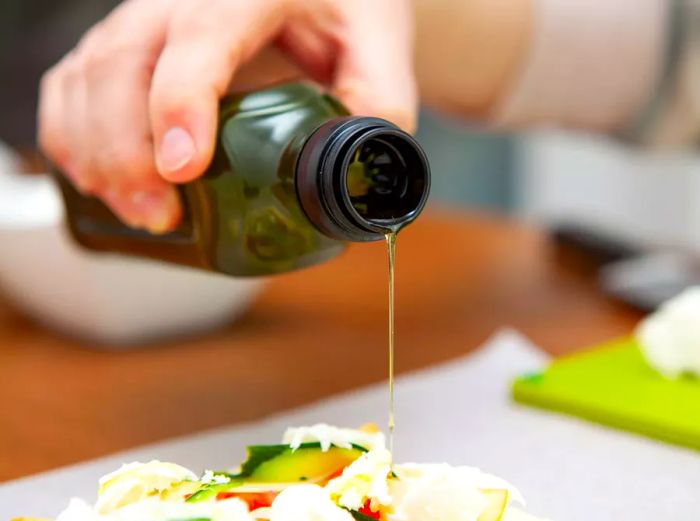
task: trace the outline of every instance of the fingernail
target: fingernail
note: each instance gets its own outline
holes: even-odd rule
[[[143,225],[149,232],[156,234],[161,234],[171,230],[176,222],[179,212],[179,199],[174,188],[163,192],[136,192],[131,195],[131,201],[133,206],[140,215],[142,215]]]
[[[162,139],[158,156],[158,164],[160,172],[173,172],[178,170],[190,162],[195,153],[195,144],[190,134],[184,129],[180,127],[173,127],[166,132]]]
[[[107,189],[103,195],[103,199],[119,219],[131,228],[143,228],[143,219],[137,212],[133,211],[130,201],[115,190],[111,189]]]

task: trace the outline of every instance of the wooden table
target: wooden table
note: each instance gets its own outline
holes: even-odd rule
[[[56,337],[20,315],[0,299],[0,388],[4,397],[0,433],[0,480],[6,480],[172,436],[254,418],[386,378],[386,252],[383,243],[354,246],[340,258],[316,268],[275,278],[243,319],[204,338],[127,352],[103,352]],[[640,317],[637,313],[606,300],[597,290],[593,281],[562,268],[542,232],[504,219],[451,212],[431,213],[400,235],[397,253],[397,371],[401,373],[460,356],[474,349],[499,328],[515,327],[552,354],[560,354],[629,332]]]

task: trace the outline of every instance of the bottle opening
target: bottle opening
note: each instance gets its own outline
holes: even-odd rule
[[[348,164],[345,170],[345,182],[351,206],[363,219],[375,225],[390,228],[411,219],[413,213],[417,213],[422,208],[426,192],[427,172],[424,159],[414,145],[402,135],[394,135],[390,132],[381,132],[354,145],[348,156]]]
[[[408,134],[389,122],[378,118],[349,116],[330,120],[318,127],[304,143],[296,165],[296,188],[301,207],[309,219],[321,232],[334,239],[354,241],[367,241],[382,240],[387,232],[396,231],[414,220],[425,206],[430,186],[430,171],[427,159],[419,144]]]

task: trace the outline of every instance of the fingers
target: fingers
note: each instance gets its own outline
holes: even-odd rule
[[[181,212],[175,188],[158,174],[155,164],[153,146],[148,115],[148,93],[153,55],[140,46],[136,52],[115,52],[109,61],[97,61],[86,71],[89,113],[87,117],[88,129],[84,138],[91,153],[92,167],[106,182],[106,189],[97,192],[124,222],[132,226],[146,228],[155,233],[167,231],[177,223]]]
[[[216,0],[204,0],[190,3],[189,9],[183,9],[172,19],[167,36],[167,42],[154,72],[150,94],[150,120],[154,138],[157,168],[163,177],[171,182],[186,182],[200,175],[211,161],[217,129],[219,99],[226,91],[233,75],[240,65],[266,44],[279,29],[284,17],[283,3],[278,0],[261,0],[254,2],[241,2]]]
[[[83,38],[77,49],[46,74],[42,82],[39,116],[39,139],[41,147],[83,193],[101,198],[123,221],[132,226],[146,228],[153,232],[163,232],[173,227],[178,221],[181,211],[176,190],[158,175],[154,162],[153,147],[147,111],[150,75],[164,40],[168,0],[150,0],[144,3],[134,0],[123,4]]]
[[[107,190],[101,197],[120,219],[131,226],[137,228],[146,228],[152,233],[163,233],[172,229],[177,223],[181,216],[182,211],[179,196],[174,186],[168,185],[164,190],[140,191],[129,191]]]
[[[276,40],[276,46],[294,59],[296,63],[309,77],[323,85],[330,85],[333,80],[337,47],[333,39],[328,33],[328,29],[336,25],[335,20],[316,9],[312,16],[307,16],[307,20],[303,19],[304,13],[300,14],[295,22],[286,25]]]
[[[236,72],[228,88],[228,92],[248,92],[264,88],[276,84],[297,81],[304,76],[304,71],[288,56],[275,46],[269,45],[254,56],[253,60],[245,63]]]
[[[334,87],[334,94],[342,100],[353,113],[382,117],[393,122],[410,133],[415,129],[417,114],[417,91],[413,70],[411,22],[410,18],[409,3],[403,0],[356,0],[342,4],[345,11],[345,29],[342,34]]]
[[[63,129],[67,145],[71,158],[67,166],[66,174],[83,194],[97,195],[107,187],[106,183],[101,174],[97,169],[91,152],[88,138],[90,131],[88,124],[89,115],[87,83],[77,56],[72,54],[65,60],[62,84],[63,88],[63,96],[62,103],[64,112]]]
[[[409,12],[407,0],[354,0],[350,2],[319,0],[307,3],[278,0],[127,0],[85,37],[76,51],[47,73],[42,81],[39,117],[39,142],[49,157],[56,162],[83,192],[101,197],[125,222],[154,231],[166,231],[178,221],[181,210],[176,191],[168,182],[186,182],[202,174],[212,159],[217,130],[219,98],[226,92],[234,73],[262,48],[275,40],[298,59],[297,63],[318,80],[333,82],[335,93],[354,113],[381,116],[411,131],[416,123],[416,90],[413,77]],[[329,17],[321,23],[313,22],[320,9]]]
[[[61,72],[61,62],[44,73],[40,83],[37,120],[38,136],[38,144],[47,156],[59,167],[68,174],[73,170],[70,166],[71,154],[63,127],[64,117],[64,84]]]
[[[41,88],[41,98],[39,112],[39,142],[45,152],[83,194],[96,194],[101,186],[99,173],[91,165],[90,155],[85,153],[87,143],[84,138],[87,130],[87,100],[86,83],[79,70],[75,54],[71,53],[44,75]]]

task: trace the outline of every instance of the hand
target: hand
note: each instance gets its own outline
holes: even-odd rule
[[[83,193],[99,197],[127,224],[159,233],[175,227],[182,211],[173,183],[187,182],[201,175],[212,159],[218,116],[218,103],[243,65],[249,64],[267,48],[276,47],[309,77],[327,86],[353,113],[378,116],[390,119],[409,131],[413,128],[416,114],[416,91],[412,69],[410,7],[407,0],[127,0],[87,33],[76,48],[45,74],[40,88],[39,143],[43,150]],[[268,78],[290,73],[274,67]]]

